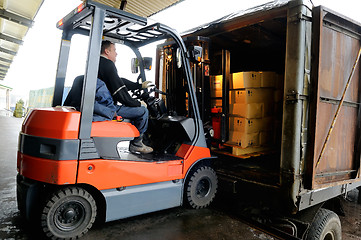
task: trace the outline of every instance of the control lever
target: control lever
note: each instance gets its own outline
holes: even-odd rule
[[[150,89],[149,93],[155,92],[163,95],[168,95],[168,94],[158,89],[154,86],[154,88]]]
[[[154,92],[159,93],[163,95],[168,95],[168,94],[160,90],[155,87],[154,90]]]

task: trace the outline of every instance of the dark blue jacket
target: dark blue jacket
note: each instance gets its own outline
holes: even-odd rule
[[[95,95],[94,108],[93,121],[100,121],[111,120],[114,118],[116,111],[116,106],[115,106],[111,95],[105,84],[101,79],[97,79],[96,91]],[[83,75],[75,78],[71,89],[65,101],[64,102],[64,106],[71,106],[76,108],[76,110],[80,111],[81,100],[82,96],[82,92],[84,77]]]
[[[106,85],[102,80],[98,79],[97,80],[96,92],[95,97],[94,108],[93,121],[102,121],[111,120],[114,118],[116,111],[116,107],[114,104],[113,99]]]

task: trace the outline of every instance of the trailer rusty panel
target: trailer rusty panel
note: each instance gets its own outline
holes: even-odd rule
[[[356,66],[355,71],[345,95],[345,99],[332,131],[328,134],[346,85],[357,57],[360,46],[361,29],[359,25],[346,19],[342,16],[322,7],[318,7],[313,10],[313,42],[312,53],[313,57],[311,74],[312,96],[310,100],[310,116],[309,155],[307,167],[312,189],[317,189],[323,187],[334,185],[338,181],[348,180],[356,178],[359,166],[360,156],[355,155],[355,149],[358,138],[359,107],[360,99],[359,89],[360,79],[360,67]],[[328,142],[326,139],[329,134]]]
[[[315,169],[315,173],[314,184],[321,185],[330,182],[350,179],[350,173],[355,172],[354,166],[354,155],[353,155],[355,140],[357,109],[352,107],[343,106],[330,138],[319,164]],[[325,140],[334,115],[337,109],[337,105],[320,102],[317,114],[320,115],[316,123],[316,129],[315,161],[317,161]]]

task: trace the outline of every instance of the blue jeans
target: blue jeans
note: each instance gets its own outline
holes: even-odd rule
[[[148,124],[148,114],[149,116],[148,109],[143,106],[139,107],[135,107],[119,106],[118,104],[117,109],[117,115],[122,117],[123,118],[130,119],[132,124],[137,128],[140,134],[142,134],[147,130]]]

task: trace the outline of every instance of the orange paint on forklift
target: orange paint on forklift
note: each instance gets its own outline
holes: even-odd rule
[[[182,170],[183,166],[182,161],[180,160],[161,162],[138,162],[132,161],[110,160],[96,159],[94,160],[79,160],[79,166],[78,179],[77,183],[85,183],[93,186],[100,190],[109,189],[120,187],[137,185],[169,181],[177,179],[182,179],[184,174]]]
[[[176,156],[180,156],[179,157],[185,158],[184,164],[184,177],[188,170],[197,160],[206,158],[210,158],[211,156],[209,148],[203,147],[199,147],[186,144],[182,144],[180,148],[178,150],[176,154]],[[186,156],[190,150],[191,152],[188,154],[190,155]]]
[[[30,156],[22,153],[18,152],[17,166],[20,174],[25,177],[42,182],[60,185],[67,184],[76,184],[77,160],[69,160],[57,161]]]
[[[34,109],[30,111],[30,112],[24,121],[22,127],[22,132],[26,134],[36,136],[49,138],[62,139],[78,139],[78,135],[80,118],[80,112],[75,110],[63,107],[54,107],[52,108]]]
[[[37,109],[33,109],[29,114],[25,120],[22,127],[22,132],[26,134],[35,136],[58,139],[78,139],[79,130],[80,114],[78,111],[64,107],[57,107],[55,108]],[[139,136],[139,133],[135,126],[128,122],[106,121],[100,122],[93,122],[91,134],[92,137],[135,137]]]

